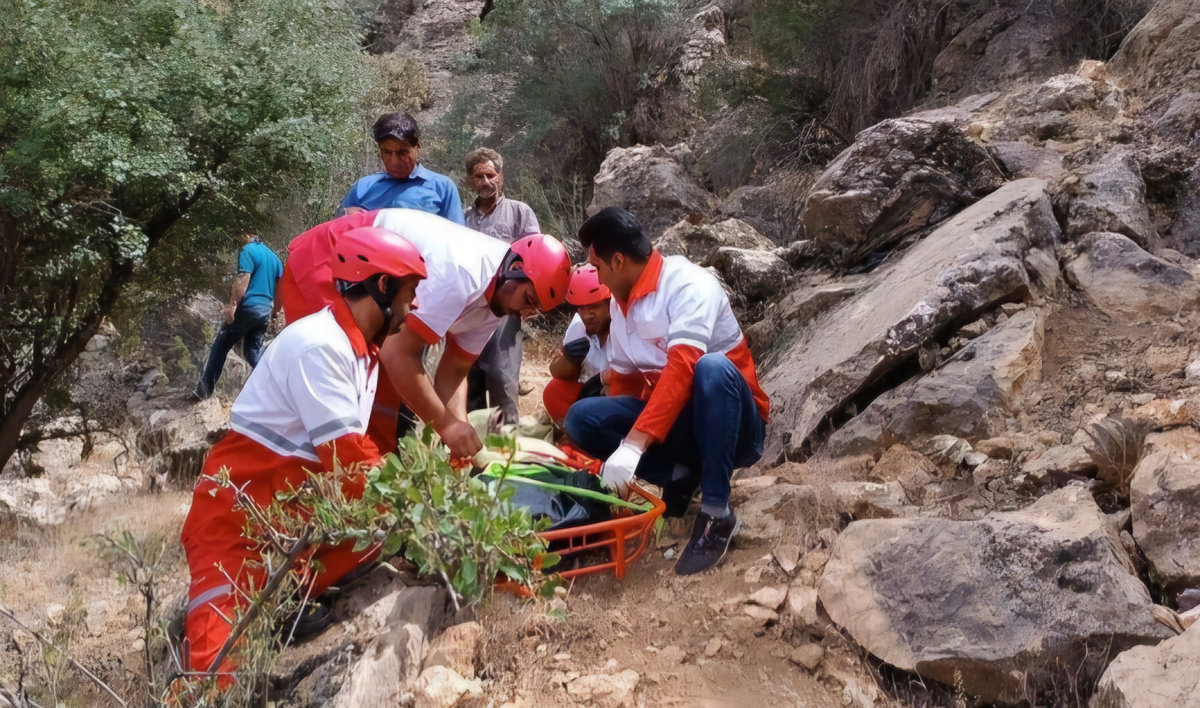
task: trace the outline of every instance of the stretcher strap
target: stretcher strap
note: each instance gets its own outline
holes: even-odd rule
[[[187,608],[187,614],[191,614],[195,610],[207,603],[218,598],[223,597],[232,593],[234,589],[233,584],[226,584],[209,589],[190,601]]]

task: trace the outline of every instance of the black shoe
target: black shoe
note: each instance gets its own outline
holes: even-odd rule
[[[283,628],[283,633],[285,637],[289,635],[295,640],[303,640],[314,636],[325,630],[333,622],[333,612],[331,604],[321,598],[317,598],[304,604],[298,614],[294,614],[286,619]]]
[[[675,574],[683,576],[697,574],[717,564],[726,553],[732,539],[739,527],[737,515],[731,511],[726,517],[718,519],[703,512],[699,513],[693,528],[691,539],[675,566]]]

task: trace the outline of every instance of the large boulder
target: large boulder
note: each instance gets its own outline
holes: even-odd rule
[[[1067,236],[1073,238],[1087,233],[1104,231],[1120,233],[1143,245],[1155,234],[1145,199],[1145,185],[1138,165],[1131,150],[1127,148],[1118,148],[1105,155],[1101,160],[1089,166],[1080,179],[1078,193],[1072,197],[1068,213]]]
[[[1116,657],[1101,677],[1088,708],[1178,708],[1195,705],[1200,701],[1200,622],[1182,634],[1168,639],[1154,646],[1133,647]]]
[[[967,345],[941,366],[928,374],[910,381],[876,398],[866,409],[830,437],[827,451],[839,454],[877,454],[896,441],[907,442],[923,436],[947,434],[973,441],[989,438],[1006,431],[1004,420],[1017,410],[1026,385],[1040,379],[1042,345],[1045,314],[1039,309],[1021,311],[1001,325],[993,328]]]
[[[587,210],[589,217],[609,206],[621,207],[633,213],[642,223],[648,236],[654,240],[669,227],[687,218],[699,223],[714,205],[712,195],[705,191],[676,158],[661,145],[649,146],[638,145],[628,148],[615,148],[608,153],[595,178],[593,199]]]
[[[686,220],[681,221],[673,225],[654,241],[655,248],[665,255],[683,255],[695,263],[706,263],[721,247],[755,250],[769,250],[775,247],[774,243],[760,234],[756,229],[745,222],[733,217],[716,223],[708,224],[694,224]]]
[[[867,650],[889,664],[951,685],[960,680],[965,692],[986,702],[1017,703],[1023,688],[1043,689],[1056,671],[1069,667],[1077,677],[1098,675],[1108,654],[1171,637],[1172,631],[1155,620],[1150,593],[1137,577],[1116,529],[1082,486],[1071,486],[1045,496],[1026,509],[964,522],[932,518],[885,519],[853,522],[838,538],[819,585],[819,596],[829,616]]]
[[[1077,255],[1068,262],[1064,270],[1068,282],[1087,295],[1094,304],[1110,316],[1122,320],[1144,321],[1162,319],[1193,310],[1200,301],[1200,284],[1189,271],[1149,254],[1127,237],[1116,233],[1092,233],[1080,239],[1076,246]]]
[[[1196,64],[1196,57],[1200,55],[1200,0],[1159,0],[1126,37],[1119,50],[1108,65],[1108,72],[1128,91],[1144,103],[1143,114],[1157,130],[1188,136],[1200,121],[1200,69]]]
[[[1200,496],[1200,433],[1190,426],[1147,435],[1145,455],[1134,470],[1130,491],[1134,537],[1152,565],[1154,573],[1171,595],[1185,588],[1200,586]]]
[[[812,181],[816,175],[810,172],[784,168],[770,173],[763,184],[741,186],[731,192],[717,208],[716,216],[741,219],[777,244],[786,244],[793,241],[800,223],[800,212]]]
[[[750,304],[771,298],[783,290],[792,271],[791,267],[773,252],[722,247],[713,254],[705,265],[710,265],[719,272],[724,280],[740,297],[744,303]]]
[[[991,306],[1038,291],[1053,292],[1058,282],[1058,267],[1053,254],[1060,234],[1043,181],[1033,179],[1012,181],[940,227],[907,252],[864,278],[855,295],[808,322],[798,322],[785,329],[763,362],[762,382],[774,405],[764,459],[773,462],[786,454],[795,460],[809,453],[828,429],[828,421],[841,415],[844,408],[861,397],[875,398],[888,383],[887,375],[913,359],[921,348]]]
[[[988,153],[949,122],[935,122],[910,118],[886,120],[859,133],[853,144],[834,160],[813,186],[801,216],[805,238],[813,240],[820,251],[839,266],[852,266],[870,253],[938,223],[999,187],[1004,181],[999,169]]]

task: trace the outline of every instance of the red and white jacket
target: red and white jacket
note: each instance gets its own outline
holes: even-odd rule
[[[692,396],[695,364],[707,353],[723,353],[740,372],[751,389],[763,420],[769,418],[769,401],[759,384],[754,362],[725,292],[712,274],[681,256],[664,257],[654,250],[645,270],[624,304],[613,297],[610,309],[612,320],[606,349],[610,368],[609,394],[613,396],[632,395],[648,402],[634,426],[661,443]]]
[[[287,326],[268,348],[233,405],[231,416],[231,432],[213,448],[204,468],[207,475],[228,467],[232,480],[240,486],[248,481],[247,490],[262,503],[269,502],[272,493],[301,485],[308,473],[333,470],[335,456],[343,467],[357,462],[368,468],[380,463],[379,450],[365,435],[378,381],[377,349],[367,343],[343,300]],[[347,494],[361,495],[361,480],[346,487]]]

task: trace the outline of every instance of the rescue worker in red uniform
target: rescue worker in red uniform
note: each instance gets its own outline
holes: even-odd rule
[[[569,324],[561,347],[549,367],[552,378],[543,391],[543,402],[554,423],[561,426],[569,408],[578,400],[603,395],[605,372],[609,369],[605,348],[609,335],[611,316],[609,312],[611,294],[608,288],[600,283],[594,266],[585,264],[574,269],[566,297],[567,302],[577,307],[577,312]]]
[[[719,563],[737,529],[737,516],[729,506],[731,477],[735,468],[751,465],[761,457],[770,402],[758,383],[755,364],[722,285],[708,271],[680,256],[664,257],[653,248],[636,217],[621,208],[607,207],[586,220],[578,235],[600,279],[612,292],[610,335],[606,344],[610,368],[608,396],[577,401],[566,414],[565,429],[574,443],[593,457],[605,460],[601,473],[604,484],[624,492],[636,476],[663,487],[668,516],[683,516],[697,487],[702,491],[701,507],[690,539],[675,566],[676,574],[692,575]]]
[[[276,493],[299,487],[312,474],[359,464],[360,474],[347,480],[343,490],[352,498],[362,495],[362,470],[380,464],[380,453],[365,434],[378,376],[378,346],[400,328],[427,268],[418,250],[403,238],[375,227],[348,230],[337,240],[329,270],[329,284],[336,295],[329,305],[289,325],[269,347],[232,407],[230,432],[213,448],[202,471],[207,478],[227,469],[230,481],[264,507],[272,502]],[[192,505],[181,534],[191,576],[186,624],[186,654],[192,671],[208,671],[231,633],[231,624],[245,598],[242,591],[263,586],[267,575],[253,541],[242,536],[248,517],[234,506],[233,490],[204,477],[195,487]],[[317,597],[338,579],[364,562],[371,553],[354,553],[351,544],[317,547],[306,562],[320,562],[304,590],[308,597]],[[220,668],[226,686],[230,681],[228,659]]]
[[[483,445],[466,417],[465,376],[506,314],[526,317],[553,309],[565,299],[571,273],[569,256],[561,243],[547,234],[529,235],[508,244],[427,213],[408,209],[386,209],[352,214],[318,226],[292,240],[279,294],[288,320],[319,306],[329,294],[321,285],[340,233],[367,223],[398,234],[415,245],[427,262],[430,276],[418,287],[416,304],[397,334],[388,338],[380,350],[382,376],[370,424],[370,436],[383,450],[395,447],[399,419],[404,406],[416,417],[431,424],[454,458],[472,457]],[[446,346],[435,376],[427,376],[422,360],[425,348],[443,341]]]

